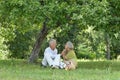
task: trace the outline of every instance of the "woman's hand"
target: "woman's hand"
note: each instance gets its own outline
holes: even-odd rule
[[[64,49],[61,54],[63,57],[66,53],[66,50]]]
[[[64,60],[66,60],[66,50],[64,49],[61,54]]]

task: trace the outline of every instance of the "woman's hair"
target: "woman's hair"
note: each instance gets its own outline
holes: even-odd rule
[[[73,43],[70,41],[69,41],[65,44],[69,47],[67,48],[74,49]]]

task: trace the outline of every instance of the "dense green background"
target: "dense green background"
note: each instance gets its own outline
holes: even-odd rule
[[[64,45],[68,40],[72,41],[75,47],[75,50],[78,58],[93,59],[105,59],[106,53],[106,34],[109,35],[109,39],[111,54],[111,59],[115,59],[119,55],[120,55],[120,6],[120,0],[0,0],[0,59],[13,58],[25,58],[25,59],[29,57],[32,50],[34,44],[38,36],[38,34],[42,28],[43,23],[47,17],[47,26],[49,29],[48,34],[44,40],[43,44],[41,45],[40,54],[39,56],[42,57],[43,55],[44,50],[48,45],[48,43],[49,39],[54,38],[57,40],[57,47],[60,53],[64,47]]]

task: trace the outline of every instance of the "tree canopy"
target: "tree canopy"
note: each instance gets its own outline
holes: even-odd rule
[[[116,57],[120,52],[120,30],[120,0],[68,0],[64,1],[64,0],[15,0],[1,0],[0,3],[0,39],[1,37],[0,45],[5,46],[7,47],[4,47],[0,48],[2,52],[3,51],[5,50],[8,52],[8,56],[10,57],[19,58],[27,58],[31,55],[31,56],[35,55],[38,56],[38,54],[42,55],[44,50],[47,45],[47,41],[51,38],[56,38],[58,42],[58,46],[57,46],[60,52],[63,48],[66,41],[70,40],[74,43],[76,52],[78,57],[81,58],[104,58],[107,52],[108,58],[116,58]],[[4,52],[0,53],[4,54]]]

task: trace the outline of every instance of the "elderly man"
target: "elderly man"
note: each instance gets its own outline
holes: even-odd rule
[[[42,59],[42,65],[45,66],[49,65],[50,66],[53,68],[59,68],[60,58],[60,54],[57,54],[58,52],[56,48],[56,40],[55,39],[51,39],[49,43],[49,47],[45,49],[43,61]]]

